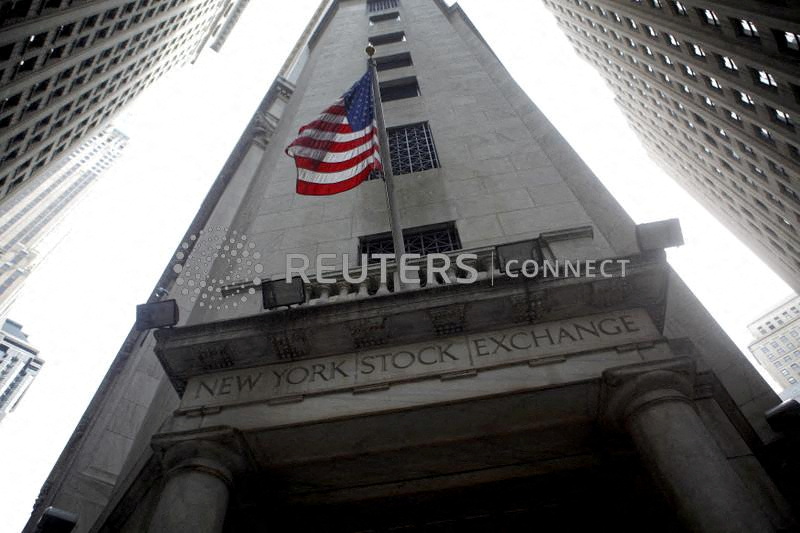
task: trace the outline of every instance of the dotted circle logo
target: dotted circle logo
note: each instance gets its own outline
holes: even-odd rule
[[[175,255],[172,269],[178,276],[175,282],[181,295],[192,303],[198,303],[199,307],[219,310],[235,308],[256,294],[256,289],[248,285],[260,286],[264,268],[260,261],[262,257],[261,253],[255,250],[256,245],[244,235],[223,226],[219,226],[206,229],[190,236],[187,242],[182,243]]]

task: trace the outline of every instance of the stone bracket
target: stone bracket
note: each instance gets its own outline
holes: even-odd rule
[[[386,317],[380,316],[350,322],[346,325],[350,331],[354,347],[357,350],[381,346],[388,342],[388,333],[385,327],[385,323]]]
[[[270,337],[271,344],[274,352],[278,358],[283,360],[288,359],[293,359],[305,356],[309,354],[309,344],[305,332],[301,330],[295,330],[275,334]]]
[[[438,336],[444,336],[453,334],[463,332],[466,324],[466,316],[465,314],[466,304],[461,303],[430,309],[428,311],[429,317],[434,327],[435,334]]]

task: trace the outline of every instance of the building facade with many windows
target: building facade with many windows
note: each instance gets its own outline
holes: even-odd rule
[[[580,55],[597,68],[615,94],[619,105],[649,153],[674,179],[751,248],[796,291],[800,290],[800,72],[800,13],[791,1],[599,0],[548,0],[544,1]]]
[[[219,30],[223,16],[233,7],[233,0],[9,0],[0,5],[0,203],[25,181],[42,172],[51,162],[68,153],[117,113],[120,108],[161,75],[173,67],[194,60],[214,31]]]
[[[66,157],[36,177],[5,206],[4,212],[0,216],[0,318],[6,315],[16,296],[30,273],[55,247],[64,235],[64,228],[59,225],[68,212],[76,206],[81,196],[114,162],[121,154],[129,138],[118,129],[110,126],[83,143]]]
[[[769,373],[782,388],[781,396],[786,399],[800,396],[800,297],[795,297],[777,307],[773,310],[751,323],[748,327],[755,340],[749,347],[752,354],[763,368]]]
[[[0,421],[17,407],[26,391],[41,369],[44,362],[38,355],[38,351],[29,344],[27,335],[23,332],[21,324],[5,318],[0,329]]]
[[[533,523],[543,530],[684,531],[780,531],[794,526],[782,493],[797,485],[770,466],[781,460],[783,437],[773,431],[764,413],[780,401],[669,268],[663,249],[681,242],[674,221],[636,226],[507,72],[461,9],[438,0],[338,0],[324,2],[243,134],[158,284],[150,305],[174,299],[181,312],[177,327],[131,333],[46,483],[26,531],[31,531],[48,505],[79,516],[76,531],[252,531],[266,528],[297,531],[530,531]],[[384,182],[375,178],[337,196],[297,196],[295,165],[285,152],[300,127],[313,121],[365,73],[367,43],[374,45],[398,208],[412,264],[419,267],[419,282],[397,283],[397,263],[387,263],[392,276],[382,277],[379,266],[361,263],[346,272],[331,256],[392,252]],[[526,278],[510,266],[515,261],[545,261],[626,260],[603,276],[567,274]],[[311,274],[297,303],[266,309],[271,294],[283,293],[290,253],[308,257]]]

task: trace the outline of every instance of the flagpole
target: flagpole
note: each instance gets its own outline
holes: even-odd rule
[[[391,164],[388,139],[381,101],[376,62],[373,56],[376,49],[370,44],[365,50],[369,57],[368,63],[371,70],[372,86],[374,108],[379,132],[380,150],[381,160],[386,191],[387,202],[390,218],[391,231],[395,253],[395,259],[398,271],[395,281],[399,289],[404,289],[399,274],[401,259],[405,253],[405,249],[401,223],[394,188],[394,178]]]

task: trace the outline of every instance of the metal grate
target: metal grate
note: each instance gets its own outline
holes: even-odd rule
[[[411,125],[388,129],[387,132],[389,143],[390,159],[393,171],[395,175],[405,174],[439,168],[439,162],[429,124],[425,122]]]
[[[461,249],[461,245],[457,230],[453,222],[409,229],[403,231],[406,253],[424,255],[435,253],[444,253]],[[383,233],[375,235],[362,237],[360,244],[360,253],[370,256],[369,263],[377,263],[371,257],[376,254],[394,254],[394,247],[391,233]]]
[[[375,12],[387,9],[396,8],[398,7],[399,1],[397,0],[368,0],[367,4],[369,12]]]

